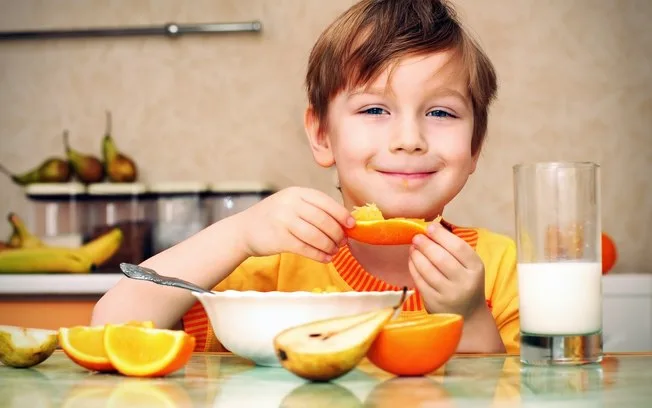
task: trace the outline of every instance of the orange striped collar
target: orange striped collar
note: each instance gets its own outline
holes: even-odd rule
[[[382,280],[367,272],[352,254],[348,245],[344,245],[333,258],[332,263],[339,274],[348,285],[356,291],[377,291],[402,290],[399,286],[392,285]],[[469,244],[474,250],[477,243],[478,234],[476,229],[459,227],[442,220],[442,225]],[[424,309],[423,300],[415,288],[415,293],[404,303],[403,310],[408,311],[418,311]]]

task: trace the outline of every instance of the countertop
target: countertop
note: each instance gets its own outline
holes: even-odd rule
[[[80,274],[0,274],[0,295],[102,295],[117,283],[123,275],[117,268],[115,272]],[[652,274],[634,273],[630,274],[615,274],[603,276],[603,295],[606,296],[626,294],[626,295],[647,296],[652,295]]]
[[[447,364],[428,377],[400,378],[391,376],[365,360],[353,371],[331,383],[309,383],[280,368],[257,367],[245,360],[230,354],[216,353],[195,353],[186,367],[164,378],[152,379],[130,378],[112,374],[91,373],[75,365],[59,350],[50,359],[32,369],[17,369],[0,366],[0,406],[5,408],[72,407],[257,407],[384,407],[401,408],[424,407],[510,407],[514,406],[549,407],[649,407],[652,400],[652,353],[638,354],[607,354],[602,364],[568,367],[530,367],[521,365],[517,355],[454,356]]]
[[[0,295],[97,295],[101,296],[117,283],[120,278],[124,276],[122,273],[90,273],[88,274],[8,274],[4,275],[0,274]]]

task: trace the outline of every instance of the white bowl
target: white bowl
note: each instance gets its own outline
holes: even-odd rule
[[[280,363],[274,351],[273,340],[277,334],[288,328],[313,321],[365,312],[396,305],[400,300],[403,291],[365,292],[337,292],[315,293],[303,291],[293,292],[265,292],[228,290],[222,292],[202,293],[193,292],[205,309],[215,335],[225,348],[237,355],[251,360],[258,365],[280,367]],[[411,295],[414,291],[407,291],[407,297]]]

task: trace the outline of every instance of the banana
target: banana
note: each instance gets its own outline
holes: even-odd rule
[[[49,248],[23,248],[11,249],[0,251],[0,273],[88,273],[96,267],[90,258],[79,250],[63,248]]]
[[[21,218],[17,214],[10,212],[7,218],[13,228],[13,232],[9,239],[10,245],[17,248],[35,248],[44,247],[45,245],[38,237],[31,232],[29,230]]]
[[[80,249],[81,252],[90,258],[97,267],[101,266],[115,254],[121,246],[123,238],[123,234],[120,228],[115,228],[83,245]]]
[[[10,212],[7,217],[13,228],[13,232],[9,239],[8,244],[9,247],[20,249],[36,249],[34,248],[66,250],[78,253],[80,257],[89,258],[93,265],[97,267],[101,266],[115,254],[121,246],[123,239],[123,233],[118,227],[111,230],[78,248],[73,249],[47,246],[35,235],[29,231],[22,219],[16,213]],[[29,269],[30,265],[22,267]]]

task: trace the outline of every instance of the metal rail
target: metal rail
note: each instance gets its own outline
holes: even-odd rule
[[[170,23],[160,26],[146,26],[136,27],[114,28],[107,27],[103,28],[90,28],[55,30],[44,30],[14,31],[0,32],[0,40],[4,41],[73,38],[104,37],[141,36],[150,36],[159,35],[176,38],[182,35],[191,34],[200,34],[246,32],[260,32],[262,29],[262,24],[258,21],[250,22],[218,23],[194,24],[182,24]]]

